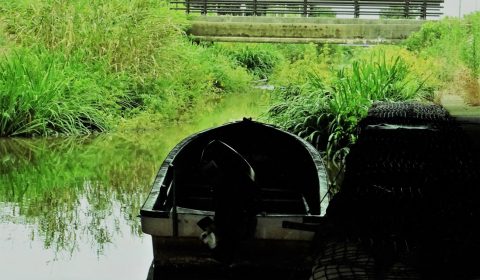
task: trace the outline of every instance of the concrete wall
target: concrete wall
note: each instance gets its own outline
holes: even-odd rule
[[[194,37],[205,40],[220,41],[255,42],[285,42],[294,43],[317,42],[340,43],[396,43],[406,38],[413,32],[418,31],[425,21],[415,20],[376,20],[354,19],[320,18],[295,18],[273,17],[258,17],[206,16],[193,19],[189,33]]]

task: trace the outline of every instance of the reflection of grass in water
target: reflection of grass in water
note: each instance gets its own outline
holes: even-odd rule
[[[146,149],[138,139],[131,141],[124,138],[99,137],[95,139],[61,141],[57,140],[26,140],[0,141],[0,149],[4,159],[1,166],[2,174],[0,181],[1,188],[0,201],[15,203],[19,212],[12,214],[26,217],[27,223],[38,224],[38,234],[44,241],[45,247],[71,251],[75,250],[77,238],[84,237],[91,239],[100,248],[114,237],[118,223],[126,221],[131,226],[131,231],[139,234],[139,222],[136,216],[148,190],[159,163],[160,154],[166,153],[162,142],[145,139],[152,148]],[[120,216],[113,216],[112,201],[119,202],[122,206]],[[113,226],[106,224],[104,219],[112,219]]]
[[[259,90],[255,90],[249,93],[233,95],[227,98],[210,112],[205,112],[203,117],[195,119],[193,122],[185,127],[189,132],[201,130],[211,127],[220,125],[226,122],[240,120],[244,117],[251,117],[254,119],[258,119],[262,114],[262,113],[267,111],[267,106],[269,99],[269,94],[266,93]]]
[[[88,240],[98,252],[102,253],[105,245],[114,241],[121,224],[128,224],[132,234],[139,235],[140,229],[138,214],[162,160],[173,146],[181,139],[194,132],[245,116],[255,116],[260,114],[262,106],[266,101],[258,92],[229,97],[212,109],[189,122],[169,127],[158,128],[140,134],[133,131],[95,137],[60,139],[0,139],[0,202],[6,202],[7,210],[0,213],[0,223],[10,221],[36,225],[31,238],[41,238],[46,248],[51,248],[58,252],[68,252],[72,255],[78,248],[80,240]]]
[[[127,120],[117,128],[116,134],[121,133],[133,134],[134,133],[151,133],[157,131],[164,131],[173,126],[178,129],[186,132],[185,136],[194,132],[235,120],[240,120],[244,117],[258,118],[262,113],[267,111],[267,105],[270,99],[270,94],[266,91],[252,88],[250,92],[232,94],[227,96],[220,100],[210,100],[204,104],[185,114],[183,117],[172,123],[165,123],[155,114],[151,114],[147,112],[140,114],[135,118]],[[174,134],[178,135],[181,133],[173,132]]]

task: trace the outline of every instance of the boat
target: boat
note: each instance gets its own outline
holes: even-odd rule
[[[315,226],[325,214],[328,203],[328,186],[325,165],[319,152],[305,140],[295,135],[270,125],[245,119],[236,121],[190,135],[174,147],[163,162],[154,181],[151,191],[140,212],[142,231],[152,236],[154,258],[153,263],[157,266],[168,266],[246,263],[274,263],[278,266],[304,265],[311,254],[311,242],[316,230]]]

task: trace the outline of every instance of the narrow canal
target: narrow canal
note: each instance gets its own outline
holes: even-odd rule
[[[210,112],[197,116],[190,122],[142,132],[116,133],[94,137],[59,139],[0,139],[0,279],[63,279],[109,279],[122,280],[146,279],[149,266],[153,258],[150,237],[142,234],[138,214],[159,166],[171,148],[181,139],[194,132],[247,116],[256,118],[265,108],[267,100],[265,93],[255,92],[248,94],[240,94],[227,97]]]

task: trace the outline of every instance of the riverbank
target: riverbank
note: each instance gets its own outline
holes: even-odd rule
[[[108,1],[91,3],[85,0],[71,1],[43,1],[1,1],[0,14],[0,48],[5,55],[0,58],[0,136],[27,136],[77,135],[108,131],[131,119],[140,118],[153,118],[162,122],[179,120],[194,108],[200,106],[204,107],[231,93],[248,91],[253,78],[246,69],[236,64],[230,57],[211,47],[191,42],[183,32],[188,24],[185,13],[170,11],[166,2],[149,0]]]
[[[198,105],[192,108],[176,119],[166,122],[160,118],[155,114],[144,113],[134,118],[126,120],[122,120],[112,133],[117,134],[149,133],[174,128],[180,131],[192,131],[193,126],[199,129],[205,129],[211,127],[220,125],[226,122],[240,120],[245,117],[252,117],[256,119],[263,119],[263,115],[268,109],[270,104],[271,94],[270,90],[264,90],[252,87],[249,91],[241,93],[231,93],[220,98],[206,102],[202,106]]]
[[[141,233],[138,213],[148,194],[159,167],[167,154],[177,143],[190,134],[227,122],[247,117],[257,118],[264,109],[265,93],[255,92],[248,94],[228,95],[206,114],[196,115],[181,124],[168,122],[147,130],[126,129],[94,136],[55,138],[38,137],[33,139],[17,138],[0,138],[0,221],[0,270],[7,279],[43,279],[48,280],[96,278],[107,279],[145,279],[152,259],[151,239]],[[127,271],[121,269],[127,265],[133,267]],[[33,269],[24,269],[27,262],[28,267]]]

